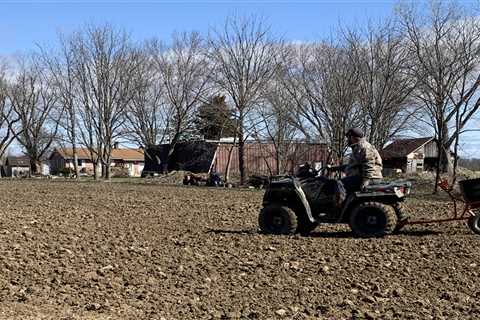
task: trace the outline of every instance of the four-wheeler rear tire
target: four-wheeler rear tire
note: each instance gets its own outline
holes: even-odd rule
[[[480,235],[480,213],[477,213],[476,215],[469,218],[467,223],[469,228],[475,233]]]
[[[270,234],[277,234],[290,235],[296,233],[298,225],[297,217],[294,211],[290,208],[285,206],[275,205],[268,205],[261,210],[259,216],[259,223],[260,229],[263,233]]]
[[[392,206],[376,202],[367,202],[359,205],[351,211],[349,224],[354,234],[359,237],[381,237],[392,233],[395,229],[397,225],[397,216],[395,211]]]

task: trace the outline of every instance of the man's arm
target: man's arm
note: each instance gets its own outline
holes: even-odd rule
[[[376,154],[375,150],[371,148],[362,148],[362,163],[361,161],[362,169],[362,177],[365,179],[369,179],[375,176]]]

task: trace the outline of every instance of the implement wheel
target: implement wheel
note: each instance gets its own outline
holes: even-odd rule
[[[297,230],[298,225],[296,213],[291,209],[285,206],[275,205],[268,205],[261,210],[259,216],[259,223],[260,229],[263,233],[270,234],[278,234],[289,235],[294,234]]]
[[[476,215],[469,218],[467,223],[469,228],[475,233],[480,235],[480,215],[478,212]]]
[[[395,229],[397,225],[397,216],[395,210],[391,206],[376,202],[367,202],[359,205],[351,211],[350,220],[350,227],[355,235],[361,237],[382,237],[392,233]]]

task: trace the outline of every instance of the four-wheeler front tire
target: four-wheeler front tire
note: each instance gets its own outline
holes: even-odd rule
[[[467,223],[469,228],[475,233],[480,235],[480,215],[478,212],[476,215],[469,218]]]
[[[381,237],[392,233],[395,229],[397,225],[397,216],[395,210],[391,206],[376,202],[367,202],[359,205],[351,211],[349,224],[354,234],[359,237]]]
[[[294,211],[288,207],[284,206],[276,205],[269,205],[261,209],[259,216],[259,223],[260,229],[263,233],[270,234],[275,234],[290,235],[296,233],[298,225],[297,217]]]

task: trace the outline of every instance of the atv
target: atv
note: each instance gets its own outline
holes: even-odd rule
[[[260,230],[264,233],[271,234],[307,234],[314,230],[320,223],[333,223],[348,224],[355,235],[359,237],[381,237],[400,230],[406,222],[408,217],[402,210],[400,205],[410,193],[411,183],[402,181],[388,182],[381,182],[369,185],[361,191],[347,194],[339,180],[331,179],[316,173],[306,177],[291,176],[273,177],[267,186],[263,199],[263,207],[260,212],[259,217]]]

